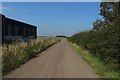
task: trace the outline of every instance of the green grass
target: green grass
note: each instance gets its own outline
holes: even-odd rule
[[[50,39],[61,40],[65,38],[58,37],[54,37],[42,36],[38,36],[37,39],[42,40],[46,40]]]
[[[50,37],[44,36],[38,36],[37,39],[42,40],[46,40],[50,39]]]
[[[74,49],[75,47],[75,49],[79,54],[87,63],[91,65],[91,67],[95,70],[96,74],[98,74],[100,78],[118,78],[118,72],[112,71],[106,67],[108,66],[104,64],[105,63],[101,61],[103,60],[101,60],[95,56],[91,55],[90,52],[84,49],[73,43],[69,43],[71,44]]]

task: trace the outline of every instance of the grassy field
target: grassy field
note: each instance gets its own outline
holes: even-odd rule
[[[20,66],[25,63],[29,60],[34,57],[37,57],[37,55],[52,45],[60,41],[59,39],[51,38],[41,38],[43,37],[39,38],[35,40],[30,40],[27,42],[17,42],[10,44],[3,44],[2,49],[2,71],[3,75],[4,75],[10,71]]]
[[[60,40],[64,38],[56,37],[52,37],[42,36],[38,36],[37,39],[42,40],[50,40],[48,39]]]
[[[72,46],[79,54],[87,63],[91,65],[91,66],[95,71],[101,78],[118,78],[118,72],[108,70],[110,69],[108,68],[107,67],[100,59],[96,57],[91,55],[90,52],[89,52],[86,50],[82,48],[75,44],[71,43],[70,43]]]

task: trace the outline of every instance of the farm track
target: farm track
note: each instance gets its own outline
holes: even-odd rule
[[[88,64],[83,60],[71,46],[67,41],[68,40],[64,40],[60,42],[55,44],[49,48],[45,51],[39,54],[38,57],[32,59],[20,67],[10,72],[8,75],[4,76],[4,78],[98,78],[98,76],[96,74]]]

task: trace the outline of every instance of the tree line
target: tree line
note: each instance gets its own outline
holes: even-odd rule
[[[87,31],[80,32],[68,38],[68,40],[72,42],[77,44],[77,45],[81,46],[86,49],[89,50],[92,55],[95,56],[99,57],[105,64],[109,65],[109,69],[117,71],[120,70],[119,68],[119,64],[118,64],[120,53],[119,54],[120,44],[120,31],[119,33],[120,29],[120,2],[101,2],[100,5],[100,15],[103,16],[103,19],[98,19],[94,22],[93,23],[93,28],[91,30]]]

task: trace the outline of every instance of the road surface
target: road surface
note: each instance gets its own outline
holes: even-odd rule
[[[64,40],[62,41],[58,43],[57,43],[49,48],[45,51],[39,54],[37,58],[32,59],[20,67],[15,70],[11,71],[8,75],[5,76],[5,78],[98,78],[98,77],[92,69],[80,56],[71,46],[67,41],[68,40]]]

